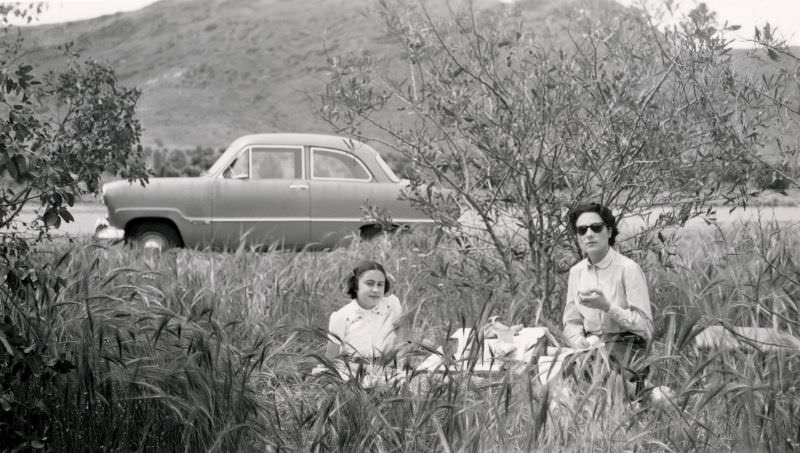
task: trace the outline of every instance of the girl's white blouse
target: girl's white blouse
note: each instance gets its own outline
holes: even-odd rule
[[[394,294],[384,297],[373,309],[364,309],[354,300],[335,312],[331,314],[328,329],[331,341],[341,344],[341,352],[364,357],[373,357],[391,349],[397,344],[397,323],[402,313],[400,301]]]

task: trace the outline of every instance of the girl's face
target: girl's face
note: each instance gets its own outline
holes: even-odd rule
[[[370,270],[365,272],[358,278],[357,295],[357,301],[362,308],[370,309],[375,307],[384,295],[386,280],[385,275],[381,272],[377,270]]]

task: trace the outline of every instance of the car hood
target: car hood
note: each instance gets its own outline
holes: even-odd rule
[[[118,206],[122,205],[129,207],[146,205],[150,206],[169,205],[173,204],[175,200],[185,197],[199,196],[201,188],[207,186],[212,178],[205,176],[195,177],[151,178],[146,185],[136,182],[129,182],[125,180],[116,181],[104,184],[102,191],[102,199],[111,211]]]
[[[204,182],[212,177],[207,176],[200,176],[196,177],[160,177],[150,178],[146,185],[139,182],[130,182],[126,180],[119,180],[107,183],[103,185],[103,194],[114,194],[122,192],[132,191],[140,193],[162,190],[166,187],[170,188],[187,187],[193,187]]]

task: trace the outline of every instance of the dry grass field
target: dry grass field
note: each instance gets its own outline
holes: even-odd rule
[[[31,295],[40,316],[33,328],[54,354],[78,367],[56,381],[29,381],[27,405],[44,400],[51,416],[48,431],[50,451],[369,451],[402,452],[433,451],[507,452],[538,451],[788,452],[800,447],[799,351],[701,351],[693,348],[693,337],[706,325],[773,325],[797,335],[799,227],[767,224],[687,234],[677,245],[680,252],[667,263],[644,259],[656,315],[656,334],[650,358],[651,386],[667,386],[673,394],[657,403],[627,403],[617,381],[601,372],[588,382],[541,385],[534,366],[521,375],[499,374],[489,377],[450,370],[441,375],[409,374],[405,379],[371,389],[330,375],[310,376],[309,370],[320,363],[328,314],[346,302],[340,284],[355,262],[366,257],[383,262],[391,276],[394,291],[404,304],[414,344],[441,344],[453,327],[481,325],[491,314],[513,323],[531,323],[524,310],[507,320],[509,306],[531,303],[493,290],[492,260],[461,260],[450,245],[414,235],[362,243],[324,253],[256,253],[245,250],[222,254],[179,249],[161,255],[81,241],[53,246],[42,256],[53,256],[50,273],[63,281],[59,293]]]

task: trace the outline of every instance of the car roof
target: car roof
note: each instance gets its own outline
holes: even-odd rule
[[[324,134],[302,133],[263,133],[259,134],[251,134],[242,136],[232,142],[231,147],[240,149],[247,146],[254,145],[276,145],[299,144],[310,146],[328,147],[338,149],[345,149],[363,157],[362,153],[367,153],[370,155],[377,153],[373,148],[357,140],[341,136]]]
[[[230,161],[233,155],[245,147],[256,145],[299,145],[330,148],[349,151],[364,161],[370,161],[380,154],[374,148],[357,140],[342,136],[325,134],[303,133],[263,133],[245,135],[238,138],[230,144],[223,155],[209,170],[209,174],[216,174],[221,172],[225,162]]]

